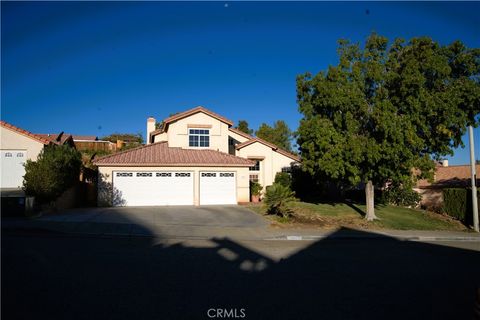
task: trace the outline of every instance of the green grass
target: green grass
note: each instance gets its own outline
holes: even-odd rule
[[[344,203],[324,204],[325,203],[318,204],[302,202],[293,202],[291,206],[293,218],[284,221],[276,217],[268,216],[275,222],[292,224],[299,223],[306,225],[333,227],[347,226],[354,227],[377,229],[414,230],[453,230],[457,231],[466,229],[461,223],[437,214],[415,209],[406,208],[388,205],[378,205],[375,209],[375,213],[379,219],[373,222],[366,222],[362,215],[365,210],[365,205],[348,205]],[[261,205],[248,205],[248,208],[259,214],[266,215],[266,208]]]

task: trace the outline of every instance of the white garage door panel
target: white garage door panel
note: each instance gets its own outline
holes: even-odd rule
[[[113,182],[114,188],[114,206],[133,206],[168,205],[193,205],[193,172],[162,172],[152,171],[150,172],[114,172],[114,178]]]
[[[236,178],[234,172],[200,172],[200,205],[221,204],[237,204],[236,189]]]
[[[26,151],[16,150],[1,150],[1,161],[0,165],[1,167],[0,188],[21,188],[23,184],[23,177],[25,174],[25,170],[24,165],[26,157]]]

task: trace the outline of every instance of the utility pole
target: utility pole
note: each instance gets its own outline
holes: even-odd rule
[[[476,177],[476,166],[474,152],[474,146],[473,127],[469,126],[469,131],[470,153],[471,175],[472,209],[474,227],[474,231],[479,232],[479,227],[478,204],[477,200]]]

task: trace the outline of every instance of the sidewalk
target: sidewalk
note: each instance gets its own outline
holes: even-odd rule
[[[377,239],[387,237],[392,237],[399,240],[420,241],[467,241],[480,242],[480,234],[471,232],[429,231],[379,230],[359,230],[345,229],[335,230],[309,229],[279,229],[268,226],[264,227],[253,227],[249,228],[214,226],[206,226],[179,224],[161,225],[147,225],[139,223],[117,223],[82,221],[59,221],[41,218],[33,219],[7,219],[2,219],[2,232],[12,234],[44,234],[98,236],[147,237],[170,239],[176,238],[195,239],[229,238],[243,240],[313,241],[327,238],[334,239]]]

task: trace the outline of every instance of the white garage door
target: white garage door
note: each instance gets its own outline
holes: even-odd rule
[[[113,206],[143,206],[166,205],[193,205],[194,197],[194,176],[193,172],[174,172],[144,171],[140,172],[134,171],[130,172],[122,171],[113,172]]]
[[[25,171],[24,164],[26,160],[26,151],[14,150],[1,150],[1,171],[0,184],[1,188],[21,188],[23,184],[23,176],[25,175]]]
[[[236,180],[234,172],[200,172],[200,205],[221,204],[237,204],[236,191]]]

